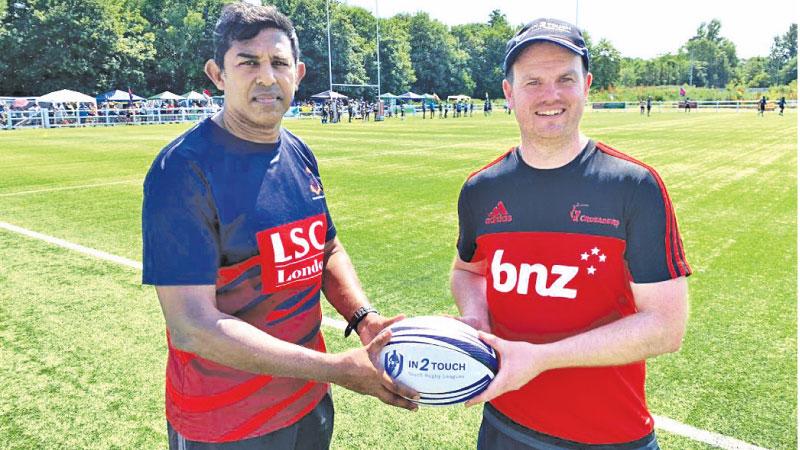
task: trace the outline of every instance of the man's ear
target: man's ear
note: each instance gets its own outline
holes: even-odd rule
[[[208,77],[221,92],[225,90],[225,84],[222,70],[213,59],[209,59],[205,64],[204,69],[205,72]]]
[[[298,89],[301,81],[304,77],[306,73],[306,67],[304,63],[300,61],[297,62],[296,72],[295,91]]]
[[[509,106],[509,108],[513,109],[514,107],[514,103],[512,93],[512,87],[510,83],[507,79],[504,78],[502,82],[502,86],[504,94],[504,95]]]
[[[591,72],[586,73],[586,83],[584,87],[584,96],[588,98],[589,91],[593,81],[593,76]]]

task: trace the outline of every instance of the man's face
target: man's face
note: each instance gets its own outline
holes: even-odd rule
[[[295,63],[292,53],[290,40],[284,32],[273,28],[267,28],[251,39],[242,41],[234,41],[224,56],[224,70],[215,77],[213,73],[209,73],[210,78],[214,81],[218,88],[225,91],[225,106],[226,114],[232,114],[239,121],[253,127],[273,127],[280,124],[283,116],[290,106],[295,91],[305,73],[305,66],[301,63]]]
[[[514,110],[524,139],[568,139],[576,137],[579,133],[579,126],[592,78],[591,73],[584,76],[581,56],[559,45],[545,42],[537,42],[524,49],[519,55],[512,66],[513,76],[513,84],[507,80],[503,80],[503,88],[507,101]]]

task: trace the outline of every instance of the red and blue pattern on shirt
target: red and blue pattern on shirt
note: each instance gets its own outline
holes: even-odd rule
[[[325,243],[335,236],[315,160],[309,149],[288,131],[282,131],[279,145],[259,144],[241,141],[207,120],[168,146],[156,159],[146,180],[143,214],[144,257],[144,283],[156,285],[215,284],[217,308],[277,338],[324,353],[325,345],[320,329],[321,320],[320,293]],[[240,371],[174,348],[168,338],[169,350],[166,375],[166,416],[172,426],[187,439],[204,442],[230,442],[260,436],[294,424],[314,408],[330,388],[324,383]]]
[[[485,261],[487,299],[492,332],[505,339],[546,344],[605,325],[637,312],[630,283],[649,283],[690,275],[670,199],[658,175],[650,168],[602,144],[591,142],[571,163],[557,169],[536,169],[524,164],[515,148],[467,180],[459,198],[460,231],[458,245],[460,259],[469,262]],[[519,389],[496,398],[491,404],[512,420],[531,429],[564,439],[589,444],[623,443],[638,440],[653,430],[653,422],[645,400],[645,362],[641,361],[621,366],[558,369],[544,372]]]

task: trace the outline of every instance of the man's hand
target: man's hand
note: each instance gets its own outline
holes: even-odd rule
[[[416,391],[394,382],[381,368],[379,357],[380,352],[392,336],[388,329],[379,334],[370,342],[366,346],[351,350],[340,354],[342,369],[333,382],[345,388],[361,394],[371,395],[378,398],[384,403],[413,411],[417,410],[418,406],[407,398],[419,399],[419,395]]]
[[[484,392],[466,402],[467,407],[491,400],[507,392],[519,389],[546,369],[537,361],[536,352],[537,345],[522,341],[508,341],[485,332],[479,331],[479,338],[495,349],[499,358],[499,371],[493,380]]]
[[[386,318],[374,313],[370,313],[365,316],[355,329],[363,345],[367,346],[384,329],[401,320],[405,319],[405,315],[400,315],[390,318]]]

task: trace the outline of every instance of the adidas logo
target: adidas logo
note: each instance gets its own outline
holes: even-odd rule
[[[489,224],[506,223],[512,221],[512,217],[508,212],[505,207],[502,201],[499,201],[489,214],[485,220],[485,224]]]

